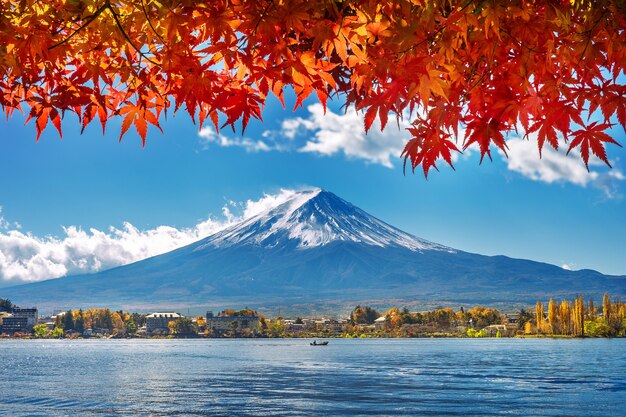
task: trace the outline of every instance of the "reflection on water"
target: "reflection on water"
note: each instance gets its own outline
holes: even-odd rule
[[[308,340],[168,340],[0,341],[0,416],[250,416],[426,415],[445,416],[535,415],[540,416],[626,416],[626,340],[454,339],[331,340],[327,347],[311,347]]]

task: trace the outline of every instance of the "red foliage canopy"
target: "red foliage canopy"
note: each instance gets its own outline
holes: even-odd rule
[[[615,115],[622,127],[626,126],[626,32],[626,0],[388,0],[384,1],[344,0],[108,0],[1,0],[0,9],[0,103],[8,115],[23,107],[35,121],[38,139],[50,120],[61,135],[61,116],[68,111],[77,114],[83,129],[98,117],[103,129],[111,117],[123,117],[120,139],[133,124],[145,144],[148,123],[160,128],[159,119],[171,106],[175,111],[182,107],[202,125],[208,117],[217,129],[241,121],[244,130],[251,117],[260,119],[265,101],[270,92],[283,101],[284,87],[291,86],[297,95],[296,107],[314,92],[323,104],[334,94],[365,113],[365,130],[378,117],[384,127],[390,113],[411,116],[411,137],[402,155],[414,170],[420,164],[426,175],[440,158],[450,164],[460,126],[467,132],[462,148],[477,144],[482,156],[490,156],[494,145],[506,153],[506,135],[520,125],[526,133],[537,132],[539,152],[547,144],[557,149],[560,137],[570,144],[568,152],[578,147],[586,165],[591,152],[608,164],[604,143],[618,143],[605,133]],[[590,124],[582,118],[598,109],[602,120]]]

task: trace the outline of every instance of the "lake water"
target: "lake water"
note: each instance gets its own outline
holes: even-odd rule
[[[504,415],[537,416],[626,416],[626,340],[471,339],[332,339],[327,347],[314,347],[302,339],[266,340],[212,340],[0,340],[0,416],[339,416],[343,415],[412,416],[481,416]]]

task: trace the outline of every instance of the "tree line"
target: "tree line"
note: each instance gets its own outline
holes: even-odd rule
[[[540,301],[536,302],[534,314],[521,310],[518,328],[528,335],[537,334],[581,337],[585,336],[594,337],[607,337],[626,336],[626,303],[616,299],[612,301],[609,293],[604,293],[601,307],[597,307],[591,298],[586,302],[581,294],[573,300],[562,299],[559,303],[552,297],[548,302],[547,306]]]

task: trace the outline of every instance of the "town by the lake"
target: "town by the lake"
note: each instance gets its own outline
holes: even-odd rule
[[[478,306],[467,309],[439,308],[428,311],[411,311],[407,308],[392,307],[383,312],[368,306],[357,305],[347,317],[322,316],[318,317],[270,317],[246,307],[238,310],[231,308],[216,312],[207,310],[205,315],[186,316],[177,311],[132,312],[103,308],[71,309],[41,316],[36,307],[15,306],[9,299],[0,299],[0,338],[206,338],[340,338],[468,337],[472,338],[491,337],[626,337],[626,303],[616,300],[612,301],[609,294],[605,294],[600,305],[596,305],[592,299],[585,301],[581,295],[570,301],[565,299],[558,302],[551,297],[547,303],[537,301],[535,305],[515,311],[503,312],[493,308]]]

